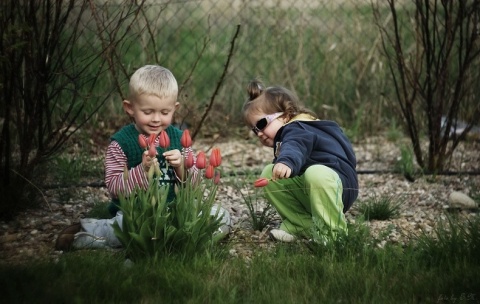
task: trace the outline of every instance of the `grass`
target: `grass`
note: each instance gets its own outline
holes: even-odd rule
[[[396,218],[399,214],[402,202],[401,203],[400,199],[388,196],[383,196],[379,198],[376,197],[370,198],[359,204],[359,212],[363,215],[366,220],[386,220]]]
[[[396,162],[393,170],[397,173],[403,174],[405,178],[406,178],[410,181],[414,181],[416,173],[415,163],[415,159],[414,154],[411,147],[401,143],[400,148],[400,158]]]
[[[127,265],[122,252],[92,251],[81,251],[65,254],[56,262],[37,262],[27,265],[0,265],[0,282],[3,303],[26,303],[30,302],[69,303],[256,303],[433,303],[454,296],[461,303],[467,303],[469,299],[479,300],[478,288],[480,265],[478,258],[480,220],[465,222],[452,219],[446,223],[446,229],[438,229],[436,236],[422,236],[422,241],[412,242],[403,247],[392,245],[381,249],[370,245],[368,231],[363,225],[349,227],[350,237],[329,245],[313,247],[301,242],[290,244],[279,244],[271,251],[259,251],[248,261],[227,255],[230,244],[225,243],[208,254],[185,260],[180,254],[165,257],[156,265],[146,262]],[[457,231],[453,234],[446,231]]]
[[[263,231],[272,221],[276,213],[276,212],[272,205],[264,198],[263,191],[258,188],[254,188],[253,192],[248,190],[252,188],[253,182],[250,181],[257,179],[252,172],[245,172],[247,176],[234,176],[233,180],[227,180],[227,183],[231,184],[242,197],[242,199],[247,208],[252,227],[255,231]]]
[[[60,181],[64,184],[74,185],[79,183],[86,175],[90,180],[95,178],[100,180],[104,178],[104,162],[103,158],[97,157],[98,158],[93,158],[85,153],[77,153],[77,155],[66,155],[65,153],[56,157],[53,162],[55,170],[51,170],[55,179]]]
[[[109,203],[101,202],[96,202],[90,211],[86,214],[86,218],[108,219],[113,217],[110,214],[107,207]]]

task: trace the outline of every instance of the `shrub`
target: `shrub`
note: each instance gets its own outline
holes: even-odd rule
[[[402,14],[404,8],[410,9],[412,7],[391,0],[373,3],[374,18],[380,32],[383,50],[389,67],[393,88],[394,102],[398,107],[404,126],[408,133],[418,165],[425,171],[432,172],[444,170],[448,159],[462,139],[466,138],[467,134],[478,120],[480,109],[478,105],[477,89],[480,76],[478,65],[480,61],[480,52],[478,20],[480,2],[467,0],[447,1],[411,1],[413,5],[411,14]],[[429,144],[427,152],[422,150],[421,139],[425,132],[428,136]],[[467,122],[465,128],[460,128],[459,123],[460,117]],[[384,9],[385,2],[389,9]]]

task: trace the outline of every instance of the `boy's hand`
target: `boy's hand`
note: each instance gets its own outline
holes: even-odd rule
[[[148,151],[145,151],[142,156],[142,165],[145,172],[148,173],[149,169],[152,165],[154,165],[159,162],[158,161],[156,157],[150,157]]]
[[[291,174],[291,168],[286,165],[282,163],[278,163],[274,165],[272,173],[272,180],[282,179],[285,178],[289,178]]]
[[[177,168],[181,166],[182,164],[182,156],[181,152],[177,149],[173,150],[170,150],[163,153],[163,155],[170,166],[174,167],[172,168]]]

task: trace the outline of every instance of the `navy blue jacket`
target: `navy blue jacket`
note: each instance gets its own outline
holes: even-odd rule
[[[356,169],[356,158],[351,143],[336,122],[324,120],[312,120],[308,119],[304,120],[305,115],[301,115],[296,117],[288,123],[279,129],[274,139],[274,163],[282,163],[288,166],[292,169],[291,177],[303,174],[310,165],[321,164],[329,167],[338,173],[343,185],[343,193],[342,197],[344,205],[344,213],[348,210],[358,196],[358,183]]]

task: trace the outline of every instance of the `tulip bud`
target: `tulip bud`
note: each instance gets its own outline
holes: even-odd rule
[[[162,131],[160,134],[159,142],[159,146],[163,148],[164,149],[168,148],[170,145],[170,140],[168,135],[166,131]]]
[[[206,157],[204,152],[203,151],[199,151],[197,155],[196,165],[198,169],[205,169],[206,167]]]
[[[194,163],[194,159],[192,151],[188,151],[187,155],[185,159],[185,168],[187,169],[191,169],[189,168],[193,167]]]
[[[156,148],[154,144],[150,144],[148,152],[148,155],[153,158],[156,157],[157,153],[158,155]]]
[[[210,157],[210,163],[213,167],[217,167],[220,166],[222,160],[221,157],[220,149],[218,148],[213,148]]]
[[[154,133],[153,133],[151,134],[150,135],[148,141],[148,145],[152,146],[152,144],[153,146],[156,138],[156,134]]]
[[[268,185],[269,181],[269,179],[265,178],[261,178],[257,179],[254,183],[254,187],[264,187]]]
[[[214,167],[212,165],[208,165],[208,167],[206,169],[205,173],[205,177],[208,179],[212,179],[214,176]]]
[[[139,134],[138,138],[138,142],[140,146],[142,149],[146,149],[148,145],[146,140],[144,136],[141,134]]]
[[[180,141],[183,148],[188,148],[192,146],[192,141],[189,130],[187,128],[183,133]]]

